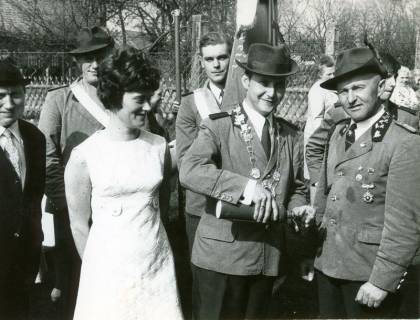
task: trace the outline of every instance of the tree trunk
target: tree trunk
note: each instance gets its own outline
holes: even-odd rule
[[[118,8],[118,16],[120,21],[122,37],[122,41],[123,47],[125,47],[127,43],[126,35],[125,24],[123,14],[123,8],[124,7],[120,6]]]

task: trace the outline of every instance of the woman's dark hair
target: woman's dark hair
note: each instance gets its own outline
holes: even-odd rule
[[[155,91],[159,88],[160,74],[158,70],[152,66],[150,61],[145,57],[144,53],[131,47],[127,47],[116,51],[101,63],[98,69],[98,96],[106,109],[121,109],[122,99],[125,92]]]

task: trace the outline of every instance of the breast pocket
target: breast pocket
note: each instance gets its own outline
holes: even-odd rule
[[[365,226],[361,228],[361,229],[357,234],[357,240],[360,242],[368,244],[372,244],[379,245],[381,241],[382,237],[382,228],[367,226]]]

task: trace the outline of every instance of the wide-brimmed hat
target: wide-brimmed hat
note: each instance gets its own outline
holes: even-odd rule
[[[275,77],[283,77],[295,74],[298,70],[298,66],[296,62],[291,59],[288,51],[285,45],[282,45],[274,47],[266,44],[255,43],[250,46],[248,53],[248,59],[246,63],[244,63],[236,59],[237,64],[244,69],[252,73]]]
[[[31,80],[28,78],[24,78],[21,73],[19,69],[11,62],[10,63],[9,59],[3,59],[5,60],[0,60],[0,86],[11,86],[20,85],[25,86],[29,84]]]
[[[68,53],[74,55],[80,55],[94,52],[108,47],[112,47],[114,45],[114,41],[105,28],[95,26],[91,28],[84,28],[80,30],[77,40],[78,40],[78,47]]]
[[[375,56],[371,49],[367,48],[353,48],[340,52],[338,55],[336,65],[336,69],[334,75],[334,77],[321,83],[320,86],[323,88],[331,90],[336,90],[337,84],[341,81],[350,77],[358,74],[371,73],[376,73],[384,77],[387,77],[387,72],[382,64],[378,60]]]

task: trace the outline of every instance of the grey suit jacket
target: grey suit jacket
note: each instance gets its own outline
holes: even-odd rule
[[[207,196],[206,208],[198,226],[192,253],[192,262],[199,267],[223,273],[237,275],[251,275],[262,274],[276,277],[280,271],[280,259],[285,247],[284,238],[285,225],[281,223],[266,225],[249,222],[239,222],[216,218],[214,214],[217,200],[223,200],[234,204],[238,203],[249,180],[252,167],[249,158],[246,145],[242,137],[240,128],[233,124],[233,118],[229,116],[216,120],[207,119],[202,122],[198,136],[182,160],[180,168],[180,180],[182,185],[189,189]],[[275,119],[275,135],[270,159],[267,158],[257,134],[252,130],[253,138],[252,143],[256,158],[256,165],[262,174],[260,179],[270,178],[279,163],[280,179],[275,191],[278,208],[284,213],[286,209],[306,204],[306,189],[303,182],[303,162],[301,136],[294,127],[281,119]]]
[[[319,251],[315,261],[315,267],[327,275],[335,278],[358,281],[368,281],[385,290],[395,291],[404,275],[406,268],[411,262],[420,243],[420,235],[418,225],[420,217],[420,137],[409,132],[402,124],[398,124],[388,115],[388,121],[382,122],[384,115],[374,126],[360,137],[349,149],[345,151],[345,136],[349,120],[345,120],[338,124],[333,133],[327,148],[328,156],[324,163],[314,205],[317,211],[317,221],[320,226],[321,241]]]
[[[48,93],[41,112],[38,128],[44,133],[46,140],[46,194],[52,205],[52,210],[57,211],[67,211],[67,207],[64,189],[64,168],[70,156],[72,149],[78,145],[95,132],[103,128],[102,124],[100,123],[81,105],[72,92],[69,86],[53,89]]]
[[[178,168],[180,168],[185,154],[198,134],[199,126],[202,120],[195,103],[193,92],[184,97],[183,97],[176,121],[176,139]],[[206,200],[204,196],[187,189],[186,192],[186,206],[185,211],[190,214],[200,216],[203,214]],[[220,109],[214,96],[208,87],[208,82],[201,88],[205,94],[207,98],[206,100],[213,113],[220,112]]]

